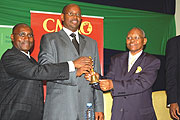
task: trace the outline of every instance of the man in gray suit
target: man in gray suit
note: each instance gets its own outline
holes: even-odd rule
[[[84,120],[85,116],[86,104],[90,102],[93,103],[93,107],[95,112],[95,120],[104,120],[103,108],[104,104],[103,103],[103,94],[101,91],[94,89],[90,86],[88,81],[86,81],[83,74],[88,72],[86,66],[76,69],[81,74],[76,74],[76,72],[71,72],[68,80],[61,81],[47,82],[47,94],[46,98],[44,114],[43,119],[46,120]],[[56,63],[66,61],[70,61],[75,59],[81,56],[89,56],[93,59],[94,65],[94,70],[100,74],[100,65],[97,45],[96,41],[86,36],[79,34],[78,31],[81,21],[81,11],[79,6],[75,4],[70,4],[64,7],[61,15],[61,19],[64,27],[61,31],[53,33],[46,34],[42,36],[40,47],[39,59],[39,63],[43,64],[48,63]],[[75,44],[74,42],[75,39]]]

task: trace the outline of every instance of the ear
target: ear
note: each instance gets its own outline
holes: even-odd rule
[[[144,38],[143,43],[143,45],[146,45],[147,41],[147,38]]]
[[[13,43],[14,40],[14,35],[12,33],[10,37]]]
[[[64,14],[62,12],[61,17],[61,21],[64,21]]]

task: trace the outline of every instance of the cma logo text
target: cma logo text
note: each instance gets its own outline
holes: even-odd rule
[[[44,20],[43,23],[43,29],[47,32],[57,32],[57,31],[62,29],[63,26],[62,25],[60,20],[58,19],[56,20],[52,18],[48,18]],[[87,21],[82,21],[79,32],[82,34],[86,35],[90,35],[92,32],[93,28],[91,22]],[[52,25],[55,27],[53,28],[49,29],[51,28],[47,26]]]

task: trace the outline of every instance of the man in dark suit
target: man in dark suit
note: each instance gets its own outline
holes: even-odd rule
[[[55,64],[51,64],[39,65],[30,55],[29,51],[32,47],[34,42],[33,33],[32,29],[27,25],[22,23],[14,26],[13,31],[11,35],[11,39],[13,44],[12,48],[7,50],[3,55],[0,61],[0,120],[41,120],[43,113],[43,85],[42,80],[52,80],[56,79],[61,80],[67,80],[69,77],[69,72],[71,72],[69,68],[68,62],[64,62]],[[73,61],[75,68],[79,68],[85,65],[88,66],[89,64],[89,70],[90,70],[92,62],[88,57],[83,57]],[[80,72],[76,74],[81,74]]]
[[[179,120],[180,114],[179,108],[180,102],[180,36],[176,36],[168,40],[166,48],[166,84],[167,100],[167,104],[170,105],[170,113],[173,118]]]
[[[112,113],[111,120],[156,120],[156,118],[152,103],[152,97],[151,99],[152,90],[152,86],[155,81],[157,76],[158,70],[160,67],[160,60],[153,56],[147,53],[143,52],[144,45],[146,45],[147,39],[143,30],[139,28],[132,28],[128,33],[126,40],[126,45],[130,52],[126,52],[119,54],[116,55],[111,58],[111,62],[108,73],[106,74],[106,78],[110,80],[104,80],[100,81],[100,88],[104,91],[106,91],[112,89],[111,92],[112,92],[113,100]]]
[[[95,113],[96,120],[103,120],[103,110],[104,112],[103,105],[104,107],[103,100],[103,93],[99,90],[94,89],[90,86],[88,81],[86,81],[83,74],[76,75],[72,72],[69,77],[66,81],[54,82],[47,82],[47,94],[46,98],[44,114],[43,119],[46,120],[85,120],[85,112],[87,103],[92,102]],[[86,36],[82,35],[78,33],[78,28],[80,27],[81,19],[81,11],[79,6],[75,4],[70,4],[64,7],[61,15],[61,19],[63,23],[63,29],[58,32],[43,35],[40,46],[39,61],[41,64],[48,63],[54,63],[67,61],[76,59],[80,56],[89,56],[93,59],[94,65],[94,69],[100,74],[100,65],[97,45],[96,41]],[[86,68],[80,68],[75,71],[82,71],[82,73],[87,73]]]

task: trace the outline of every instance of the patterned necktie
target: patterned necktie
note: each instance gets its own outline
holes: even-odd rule
[[[79,55],[79,45],[76,39],[76,34],[72,33],[70,36],[73,38],[72,41],[72,42],[74,45]]]

